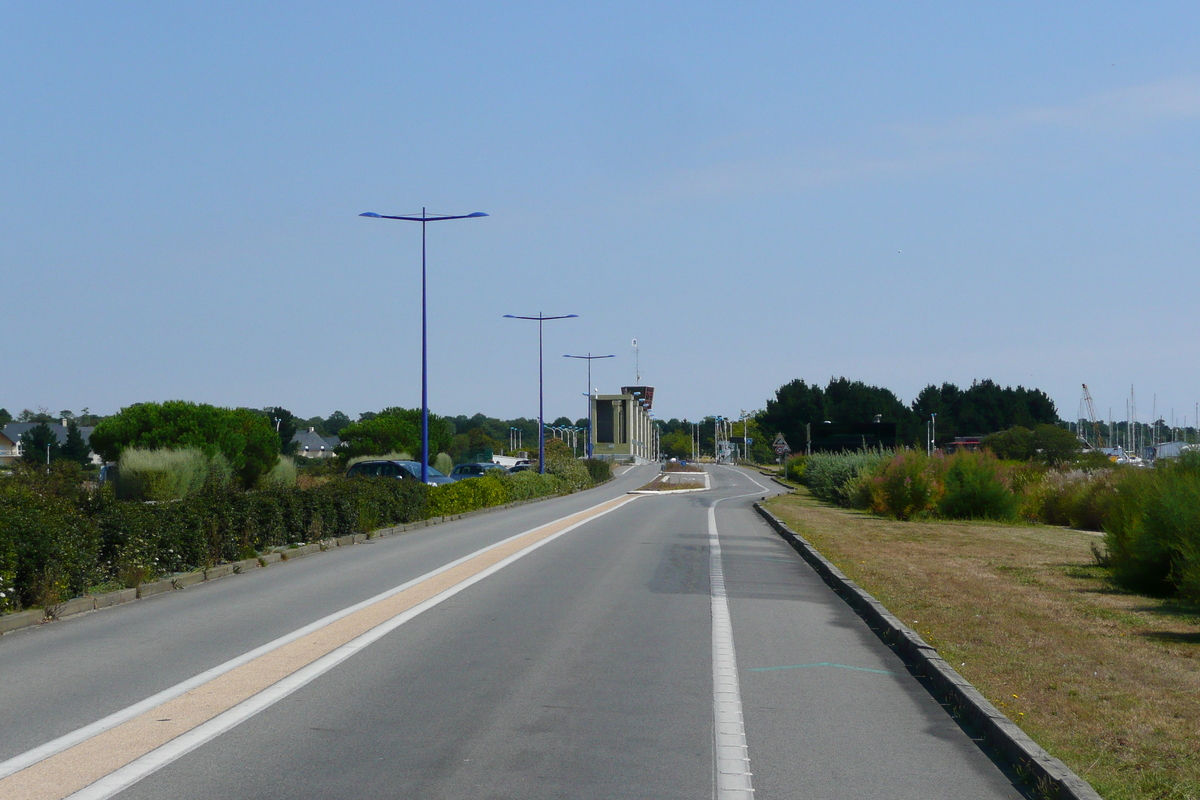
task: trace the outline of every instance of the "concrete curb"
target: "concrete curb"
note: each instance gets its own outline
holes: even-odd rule
[[[810,544],[760,504],[755,502],[754,508],[868,624],[885,643],[895,648],[903,658],[932,683],[934,691],[948,702],[956,714],[965,720],[1044,796],[1068,800],[1103,800],[1093,788],[1058,759],[1050,755],[985,698],[914,631],[906,626],[871,595],[849,579]]]
[[[438,517],[376,530],[368,534],[359,533],[310,543],[297,547],[281,546],[250,559],[218,565],[186,573],[178,573],[132,588],[96,595],[83,596],[43,609],[33,609],[0,616],[0,635],[96,610],[114,606],[260,568],[279,562],[292,560],[337,547],[359,544],[369,540],[397,535],[416,529],[552,499],[564,495],[548,495],[448,516]]]

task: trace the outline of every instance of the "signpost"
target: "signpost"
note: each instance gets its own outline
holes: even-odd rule
[[[791,450],[782,433],[778,433],[773,442],[772,447],[778,456],[781,467],[786,463],[786,456]],[[784,476],[786,480],[786,472]]]

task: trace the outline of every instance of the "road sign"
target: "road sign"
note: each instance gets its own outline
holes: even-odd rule
[[[773,442],[772,445],[773,450],[779,455],[783,455],[785,453],[791,452],[791,449],[787,443],[782,433],[778,433]]]

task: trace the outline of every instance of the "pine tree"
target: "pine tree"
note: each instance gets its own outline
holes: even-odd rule
[[[85,467],[90,461],[90,451],[81,434],[74,420],[68,420],[66,443],[61,447],[60,457],[74,461]]]

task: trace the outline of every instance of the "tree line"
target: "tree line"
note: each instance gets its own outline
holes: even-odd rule
[[[769,434],[783,433],[793,450],[799,451],[804,445],[807,425],[826,423],[870,423],[876,420],[897,425],[897,444],[924,447],[927,422],[936,415],[936,443],[952,442],[955,437],[991,434],[1018,426],[1032,430],[1040,425],[1057,425],[1060,419],[1054,403],[1042,390],[1021,387],[1002,387],[989,379],[975,381],[965,390],[951,383],[927,385],[908,406],[888,389],[840,377],[831,379],[825,387],[796,379],[780,387],[757,416],[758,424]]]

